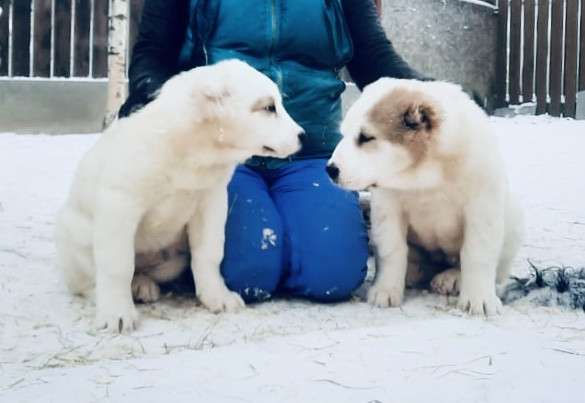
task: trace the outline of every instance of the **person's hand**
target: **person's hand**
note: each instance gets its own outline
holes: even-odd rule
[[[158,92],[162,86],[163,82],[149,77],[144,79],[137,85],[135,89],[131,91],[127,99],[120,109],[118,115],[120,119],[128,116],[139,110],[156,98]]]

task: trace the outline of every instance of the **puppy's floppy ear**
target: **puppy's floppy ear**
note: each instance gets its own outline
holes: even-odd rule
[[[225,113],[225,102],[232,95],[224,83],[219,81],[212,82],[206,82],[201,87],[197,88],[193,94],[197,101],[198,112],[203,120],[212,120]]]
[[[212,102],[219,103],[223,102],[227,98],[231,96],[229,90],[225,86],[220,83],[216,83],[216,84],[204,86],[201,92],[201,94],[207,101]]]
[[[430,103],[423,102],[421,103],[412,103],[408,105],[403,113],[402,119],[404,126],[408,129],[416,131],[424,130],[425,131],[430,131],[437,127],[439,118],[437,112]]]

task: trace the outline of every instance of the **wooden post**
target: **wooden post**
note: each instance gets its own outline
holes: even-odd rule
[[[71,34],[72,12],[72,0],[60,0],[55,2],[54,50],[54,77],[70,77],[71,73],[71,59],[70,61],[71,53]]]
[[[535,80],[537,104],[536,113],[538,115],[546,113],[548,108],[547,104],[548,102],[547,97],[548,93],[547,80],[548,71],[549,31],[549,0],[538,0],[537,40],[536,81]]]
[[[12,38],[12,68],[13,76],[22,77],[28,77],[30,74],[30,61],[31,17],[31,1],[13,1],[13,15]]]
[[[522,78],[522,103],[533,102],[534,90],[534,79],[535,39],[535,0],[525,0],[524,5],[524,52]]]
[[[565,106],[563,115],[566,117],[575,117],[576,111],[577,84],[578,70],[578,44],[579,4],[579,0],[567,0],[566,4],[565,35],[565,52],[564,73],[563,92],[565,96]]]
[[[89,51],[90,43],[90,31],[91,9],[91,3],[87,0],[75,0],[75,20],[74,25],[75,29],[74,36],[74,47],[73,76],[78,77],[89,77],[90,68],[89,70],[90,53]]]
[[[495,106],[497,108],[506,106],[507,85],[508,65],[508,50],[508,20],[509,16],[508,9],[508,0],[499,0],[498,21],[498,28],[496,64],[496,93]]]
[[[0,76],[8,76],[9,69],[8,66],[9,57],[8,53],[9,33],[9,18],[10,6],[11,0],[0,0]]]
[[[34,54],[33,75],[36,77],[49,77],[51,72],[50,68],[51,62],[51,0],[35,0],[34,5],[35,9],[34,13],[35,17],[34,22]]]
[[[510,36],[509,71],[509,88],[510,104],[515,105],[519,104],[520,102],[519,96],[521,92],[520,83],[521,85],[521,59],[522,47],[521,43],[522,39],[522,0],[512,0],[510,10]]]
[[[563,48],[564,2],[561,0],[553,0],[551,3],[551,28],[550,51],[550,63],[549,82],[550,104],[549,113],[553,116],[561,116],[562,108],[561,100],[562,92],[562,78]]]
[[[93,78],[107,78],[108,72],[108,24],[109,0],[94,0],[94,26],[93,45]]]
[[[111,0],[111,5],[109,13],[108,55],[108,75],[109,79],[106,112],[104,120],[104,128],[111,124],[115,119],[119,109],[126,98],[127,94],[126,72],[127,60],[128,37],[129,5],[128,0]]]

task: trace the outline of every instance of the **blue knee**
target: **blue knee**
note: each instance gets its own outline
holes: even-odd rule
[[[237,169],[228,188],[229,200],[229,210],[226,225],[226,232],[224,252],[224,257],[221,267],[222,274],[229,289],[239,293],[246,302],[257,302],[265,300],[274,294],[280,280],[283,264],[283,231],[281,219],[275,206],[271,199],[264,180],[256,173],[243,165]]]
[[[270,299],[277,289],[280,280],[282,269],[282,254],[268,254],[265,256],[251,255],[241,260],[224,261],[222,264],[222,274],[229,289],[240,294],[246,303],[260,302]]]
[[[224,258],[221,267],[221,271],[228,288],[240,294],[247,303],[264,301],[270,298],[277,289],[282,275],[283,261],[282,229],[273,225],[274,229],[266,227],[249,228],[243,233],[244,237],[236,237],[226,238]]]
[[[336,302],[350,299],[353,293],[363,282],[365,278],[367,270],[367,251],[359,250],[354,250],[349,253],[340,253],[336,259],[329,259],[324,267],[324,261],[319,261],[313,260],[305,262],[302,269],[303,275],[299,280],[302,284],[302,294],[311,299],[322,302]]]

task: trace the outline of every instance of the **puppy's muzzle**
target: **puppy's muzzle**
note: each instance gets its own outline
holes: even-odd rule
[[[332,163],[328,165],[327,164],[326,170],[330,178],[336,183],[337,183],[340,173],[340,171],[338,167],[334,164]]]

